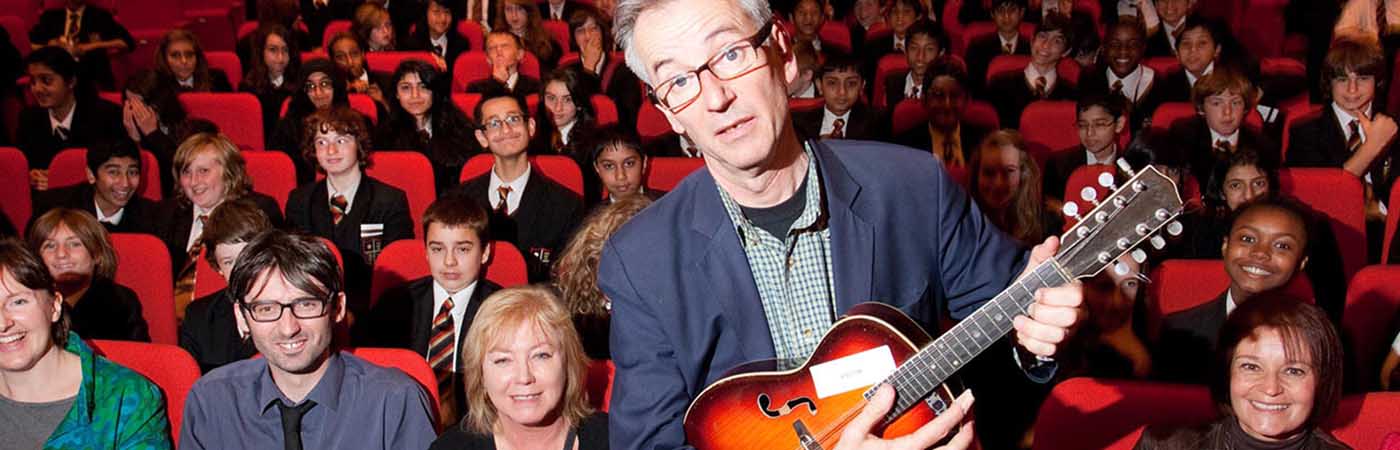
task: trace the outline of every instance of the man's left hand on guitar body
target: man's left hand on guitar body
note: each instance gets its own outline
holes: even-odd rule
[[[1029,316],[1017,316],[1013,320],[1016,342],[1023,348],[1036,356],[1051,357],[1056,354],[1060,344],[1066,341],[1084,320],[1088,310],[1084,307],[1082,285],[1077,281],[1057,287],[1038,289],[1034,294],[1035,301],[1028,309]],[[1051,237],[1032,249],[1029,263],[1021,276],[1025,275],[1038,265],[1054,256],[1060,248],[1059,237]]]

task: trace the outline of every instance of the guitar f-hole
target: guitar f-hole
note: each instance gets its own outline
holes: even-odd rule
[[[757,398],[757,402],[760,410],[766,417],[776,419],[790,414],[800,406],[806,406],[811,415],[817,416],[817,406],[814,401],[806,397],[798,397],[788,401],[786,404],[776,409],[770,409],[772,400],[767,393],[761,393]]]

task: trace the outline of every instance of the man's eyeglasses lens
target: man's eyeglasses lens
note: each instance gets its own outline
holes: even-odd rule
[[[291,309],[294,317],[300,319],[310,319],[324,316],[327,312],[329,301],[317,299],[301,299],[288,304],[284,304],[277,302],[258,302],[248,303],[243,306],[250,314],[252,319],[257,322],[272,322],[280,320],[284,310]]]

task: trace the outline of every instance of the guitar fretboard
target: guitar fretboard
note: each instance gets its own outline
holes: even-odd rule
[[[1033,294],[1038,288],[1060,286],[1068,281],[1053,258],[1036,267],[1031,273],[1013,283],[1006,289],[906,361],[882,383],[892,384],[897,393],[895,405],[885,416],[884,423],[888,424],[921,401],[971,360],[1012,330],[1012,319],[1017,315],[1026,314],[1029,305],[1034,302]],[[872,396],[877,385],[864,393],[868,400]]]

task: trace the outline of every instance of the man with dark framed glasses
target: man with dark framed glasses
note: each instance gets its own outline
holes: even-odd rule
[[[187,396],[180,435],[181,448],[387,449],[428,447],[435,436],[430,401],[420,386],[401,371],[376,366],[348,353],[333,350],[335,328],[346,317],[341,272],[330,250],[319,238],[270,230],[257,236],[244,248],[229,277],[228,295],[262,358],[245,360],[215,369],[197,381]]]
[[[625,52],[628,66],[650,89],[651,96],[675,132],[693,141],[703,154],[706,169],[691,174],[667,195],[635,217],[604,245],[597,282],[612,303],[611,352],[617,371],[609,412],[612,449],[678,448],[687,445],[682,420],[692,398],[731,369],[747,362],[775,359],[780,367],[795,367],[808,357],[840,314],[861,302],[876,300],[901,309],[929,330],[935,330],[945,311],[960,320],[1003,289],[1030,264],[1039,264],[1058,250],[1054,237],[1029,253],[996,230],[929,153],[882,143],[844,140],[802,141],[794,130],[785,93],[799,72],[785,28],[774,26],[767,0],[621,0],[615,9],[615,33]],[[1042,383],[1053,375],[1055,365],[1029,356],[1052,357],[1082,316],[1082,293],[1077,284],[1039,291],[1030,317],[1016,317],[1016,350],[989,351],[987,359],[1021,363],[1026,376]],[[924,449],[951,435],[946,448],[965,448],[972,442],[971,395],[961,396],[945,413],[912,434],[885,442],[870,433],[894,400],[893,389],[882,387],[867,407],[847,424],[835,449]]]

